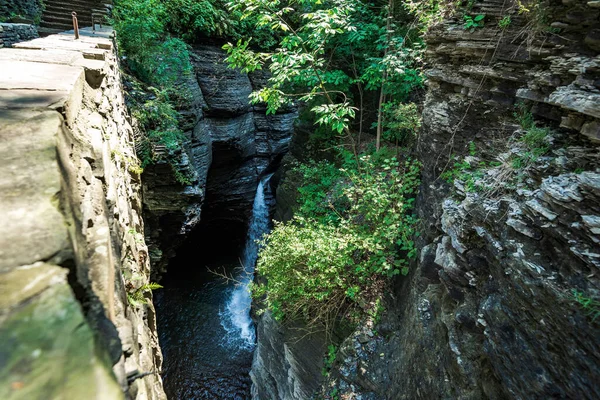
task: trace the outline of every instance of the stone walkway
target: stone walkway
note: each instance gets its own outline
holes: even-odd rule
[[[84,30],[80,41],[65,33],[20,43],[0,51],[0,339],[0,399],[23,399],[60,398],[71,399],[100,398],[105,399],[122,398],[122,392],[110,370],[110,365],[98,357],[92,332],[67,281],[67,269],[61,266],[72,261],[74,252],[65,218],[60,208],[66,177],[62,175],[57,142],[64,129],[72,125],[82,102],[84,81],[93,86],[107,66],[103,57],[112,50],[111,31],[107,29],[96,35]]]

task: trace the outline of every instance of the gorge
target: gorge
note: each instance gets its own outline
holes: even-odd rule
[[[114,3],[115,29],[84,30],[77,41],[70,32],[39,38],[9,36],[0,52],[0,214],[5,222],[0,229],[0,399],[296,399],[591,399],[600,398],[600,280],[600,154],[600,5],[586,0],[436,2],[290,2],[275,39],[221,1],[197,2],[123,0]],[[129,27],[135,25],[146,42],[134,53]],[[35,24],[19,27],[2,25],[2,32],[35,32]],[[254,6],[253,15],[263,15],[257,0],[243,0],[237,6]],[[317,21],[336,28],[322,38],[318,26]],[[256,240],[271,231],[261,252]],[[307,38],[304,49],[290,38]],[[280,92],[293,100],[278,104]],[[318,20],[325,9],[332,20]]]

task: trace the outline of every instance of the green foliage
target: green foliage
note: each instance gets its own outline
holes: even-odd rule
[[[348,102],[333,104],[324,104],[313,107],[311,110],[316,114],[317,118],[316,123],[320,125],[324,125],[330,127],[335,132],[340,134],[348,127],[349,119],[355,117],[355,108],[350,106]]]
[[[178,83],[191,74],[192,69],[187,45],[181,40],[170,36],[166,30],[173,3],[156,0],[118,0],[115,4],[112,23],[116,31],[120,54],[124,57],[126,64],[138,79],[151,86],[139,91],[148,91],[150,96],[134,98],[130,105],[131,113],[138,121],[145,134],[146,143],[143,151],[138,154],[141,165],[134,170],[140,171],[148,165],[162,159],[173,162],[172,155],[181,148],[184,136],[179,126],[180,115],[176,110],[180,102],[187,101],[187,92],[178,87]],[[180,173],[173,167],[176,179],[183,184],[189,184],[191,180]]]
[[[127,297],[129,302],[131,306],[137,306],[143,303],[148,301],[145,295],[147,292],[161,288],[164,288],[160,284],[151,282],[143,285],[136,289],[132,290],[127,293]]]
[[[328,376],[329,372],[333,366],[334,363],[336,359],[338,349],[335,345],[331,344],[328,347],[327,353],[323,361],[324,361],[324,365],[322,371],[322,375],[324,376]]]
[[[150,150],[141,155],[141,167],[144,168],[148,165],[154,163],[161,157],[165,157],[179,149],[185,137],[179,126],[180,115],[175,109],[174,103],[171,99],[172,96],[166,91],[153,88],[149,88],[154,94],[154,96],[144,101],[135,102],[131,106],[131,113],[138,121],[146,134],[146,138],[151,146],[150,147],[160,146],[164,148],[166,152],[162,155]]]
[[[485,163],[481,163],[477,164],[473,161],[465,159],[460,160],[454,155],[450,158],[454,161],[451,168],[443,172],[440,176],[441,178],[451,184],[452,184],[457,180],[463,184],[466,192],[475,192],[484,190],[481,180],[484,175],[483,169],[486,167]]]
[[[29,23],[31,20],[35,25],[39,25],[45,6],[44,1],[40,0],[35,0],[31,1],[3,1],[1,8],[4,14],[0,16],[0,23],[8,22],[9,23]]]
[[[582,292],[575,289],[572,289],[573,298],[584,311],[587,316],[591,317],[593,323],[600,315],[600,301],[589,296]]]
[[[463,26],[464,30],[469,30],[473,33],[476,28],[480,28],[484,26],[484,22],[485,16],[484,14],[480,14],[475,16],[465,15],[463,17],[465,22]]]
[[[327,325],[338,317],[345,317],[352,322],[377,308],[376,298],[380,295],[385,279],[395,275],[408,273],[408,260],[416,255],[414,240],[416,218],[409,215],[418,183],[419,168],[416,163],[408,161],[402,164],[394,158],[375,163],[372,156],[362,156],[359,170],[354,163],[338,169],[324,162],[299,167],[305,179],[299,190],[298,207],[293,221],[278,223],[263,244],[256,269],[267,281],[253,286],[253,297],[262,298],[276,318],[302,318],[310,325]]]
[[[179,36],[188,41],[194,41],[198,35],[203,35],[222,36],[231,31],[233,22],[226,11],[224,5],[220,1],[197,0],[168,0],[164,1],[165,7],[168,17],[167,24],[169,31]]]
[[[453,154],[450,160],[452,167],[444,171],[439,177],[452,185],[457,181],[463,185],[465,191],[470,193],[475,192],[485,192],[492,189],[484,179],[486,170],[493,167],[499,166],[500,163],[494,162],[478,161],[476,144],[472,141],[468,143],[468,150],[469,156],[462,159]]]
[[[515,105],[515,110],[513,113],[513,115],[521,127],[525,130],[527,130],[535,126],[535,122],[532,114],[528,106],[524,102],[520,102]]]
[[[128,230],[128,233],[133,236],[136,243],[143,244],[144,242],[144,238],[143,234],[136,231],[136,230],[132,228]]]
[[[131,174],[140,176],[143,171],[143,169],[138,158],[136,157],[130,157],[115,149],[111,149],[111,158],[113,161],[117,161],[125,164],[127,169]]]
[[[263,58],[260,53],[253,52],[249,48],[251,39],[245,41],[240,38],[235,46],[230,43],[223,45],[223,49],[227,51],[228,55],[227,61],[232,68],[239,68],[242,73],[247,73],[262,69]]]
[[[449,10],[449,9],[454,8],[456,3],[452,1],[442,0],[404,0],[403,4],[417,19],[419,23],[418,25],[420,33],[425,33],[430,27],[441,22]],[[467,9],[473,8],[472,7],[474,0],[468,0]]]
[[[421,125],[421,118],[418,112],[418,106],[414,103],[399,103],[389,102],[384,104],[383,110],[384,114],[384,125],[383,138],[389,141],[402,143],[415,137]]]
[[[339,215],[331,212],[333,207],[337,209],[346,207],[343,189],[343,179],[344,175],[342,171],[332,163],[324,161],[318,163],[314,162],[299,165],[292,173],[298,172],[302,178],[302,185],[298,187],[299,199],[299,208],[294,212],[298,215],[310,216],[315,219],[321,222],[335,222],[339,220]]]
[[[469,153],[469,154],[471,157],[475,157],[477,153],[477,151],[475,143],[472,141],[470,141],[468,145]]]
[[[498,22],[498,26],[502,29],[504,29],[508,28],[509,25],[510,27],[511,21],[512,23],[510,15],[506,15]]]
[[[290,99],[287,94],[294,91],[292,87],[298,87],[301,92],[300,99],[306,102],[316,101],[312,108],[317,115],[316,123],[327,126],[338,133],[348,128],[349,117],[353,117],[354,111],[348,101],[336,102],[329,86],[330,81],[341,83],[339,74],[335,77],[330,69],[325,67],[326,58],[323,49],[327,47],[334,36],[344,33],[348,19],[353,10],[351,2],[344,0],[333,3],[324,3],[319,0],[292,0],[285,6],[276,2],[257,0],[243,0],[230,3],[231,12],[241,12],[244,18],[255,17],[257,27],[267,27],[281,34],[280,47],[275,52],[258,54],[248,48],[248,41],[238,41],[237,46],[230,44],[224,46],[229,55],[227,59],[231,66],[248,71],[258,69],[266,60],[270,61],[269,66],[272,76],[269,80],[270,85],[250,97],[253,103],[261,102],[267,104],[267,113],[275,113],[280,106],[289,103]],[[298,6],[301,12],[295,10],[293,6]]]
[[[248,39],[225,45],[230,65],[243,71],[251,71],[261,68],[268,68],[271,73],[268,86],[250,95],[251,103],[265,103],[268,113],[274,113],[281,107],[292,102],[302,102],[313,112],[312,120],[321,127],[320,134],[327,130],[331,135],[349,134],[354,119],[363,103],[364,91],[384,91],[386,97],[393,102],[404,102],[415,89],[421,88],[424,80],[421,70],[422,63],[420,59],[424,49],[421,40],[417,34],[421,24],[407,23],[414,20],[404,9],[393,12],[387,12],[387,3],[380,0],[373,3],[358,0],[338,0],[334,2],[326,2],[319,0],[288,0],[284,1],[242,0],[229,3],[231,13],[241,13],[244,19],[254,18],[256,27],[266,27],[277,32],[279,41],[278,48],[271,52],[260,52],[250,48]],[[393,20],[388,29],[388,14]],[[360,91],[360,99],[355,98]]]
[[[519,141],[525,148],[521,154],[512,158],[512,167],[517,170],[522,169],[536,162],[542,156],[549,152],[551,147],[548,138],[551,132],[548,128],[536,126],[533,116],[531,112],[524,103],[517,103],[514,115],[517,121],[526,132],[520,137]]]
[[[120,53],[126,57],[127,64],[137,77],[147,83],[156,84],[163,88],[169,88],[180,77],[191,72],[191,67],[187,47],[184,42],[179,39],[170,37],[166,32],[165,21],[168,14],[164,4],[159,0],[117,0],[113,12],[113,25],[116,30]]]

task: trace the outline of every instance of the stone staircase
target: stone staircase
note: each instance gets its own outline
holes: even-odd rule
[[[40,36],[45,36],[73,29],[72,14],[74,10],[77,14],[79,28],[88,27],[92,27],[92,16],[96,25],[101,24],[108,24],[108,19],[112,6],[112,0],[47,0],[40,24],[39,30]]]

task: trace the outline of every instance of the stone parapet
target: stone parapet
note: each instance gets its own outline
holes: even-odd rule
[[[0,23],[0,48],[7,47],[11,47],[13,44],[33,39],[38,37],[38,33],[36,25],[13,23]]]
[[[157,336],[151,292],[143,287],[149,282],[150,264],[143,233],[140,169],[135,154],[133,132],[123,98],[119,68],[110,30],[93,34],[83,29],[81,39],[75,41],[72,35],[60,34],[16,44],[14,48],[0,50],[0,218],[0,332],[3,339],[0,344],[0,399],[62,398],[69,399],[165,399],[160,376],[162,358]]]

